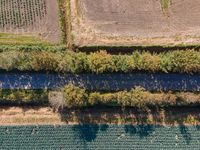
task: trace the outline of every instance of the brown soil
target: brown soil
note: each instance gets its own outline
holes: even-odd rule
[[[72,29],[74,37],[74,43],[79,46],[100,45],[126,45],[124,46],[133,45],[167,45],[190,44],[198,44],[200,41],[200,19],[199,21],[200,14],[199,10],[200,6],[200,0],[171,0],[171,4],[167,10],[163,11],[160,0],[90,0],[71,0],[72,22]]]
[[[66,124],[89,123],[102,123],[109,124],[107,123],[113,124],[111,123],[118,124],[142,124],[146,123],[151,124],[174,125],[185,124],[185,125],[190,124],[200,124],[200,112],[199,108],[179,108],[161,109],[145,110],[145,111],[133,109],[126,109],[124,110],[120,108],[93,108],[81,109],[65,110],[61,112],[55,112],[49,107],[42,108],[40,107],[0,107],[0,125],[22,125],[55,124]]]
[[[65,123],[60,120],[60,116],[58,113],[54,113],[52,109],[48,107],[44,108],[36,107],[1,107],[0,110],[0,125],[17,125],[42,124],[60,124]]]

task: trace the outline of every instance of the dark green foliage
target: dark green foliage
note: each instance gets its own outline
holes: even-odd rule
[[[162,55],[161,60],[162,60],[161,65],[162,70],[168,72],[174,72],[189,73],[194,72],[192,73],[198,72],[199,74],[200,70],[200,52],[199,52],[192,50],[187,50],[185,51],[176,51],[168,53]]]
[[[121,91],[113,93],[109,93],[89,92],[84,89],[85,88],[80,88],[71,84],[64,87],[64,92],[65,106],[69,108],[74,107],[78,107],[91,106],[100,104],[107,105],[115,106],[130,107],[135,107],[143,109],[144,108],[151,106],[163,107],[174,106],[181,106],[196,105],[200,104],[200,94],[196,93],[183,92],[177,93],[170,93],[172,92],[166,93],[162,92],[156,93],[152,93],[140,87],[133,88],[132,90],[128,91]]]
[[[40,52],[34,51],[36,52],[31,52],[28,58],[30,58],[29,65],[31,66],[32,70],[39,71],[43,70],[46,71],[57,71],[58,67],[59,69],[59,64],[62,60],[62,55],[58,54],[59,53],[44,52]]]
[[[73,85],[74,84],[68,84],[70,85],[66,85],[63,90],[64,100],[64,105],[69,108],[74,107],[82,107],[87,106],[88,102],[87,103],[88,99],[88,96],[85,90],[86,89],[82,89]]]
[[[161,58],[160,57],[158,54],[151,54],[148,52],[141,53],[137,52],[134,52],[133,55],[133,60],[135,61],[136,69],[139,70],[143,70],[153,72],[159,71],[160,69]]]
[[[114,106],[129,107],[136,107],[142,109],[151,106],[161,107],[176,106],[181,106],[200,105],[200,94],[198,93],[185,92],[171,93],[172,92],[165,93],[163,92],[153,93],[144,89],[140,87],[136,87],[129,91],[122,91],[111,93],[89,92],[84,89],[73,85],[74,84],[70,84],[63,87],[62,92],[56,91],[50,91],[54,94],[59,92],[58,97],[52,97],[55,99],[54,104],[59,103],[68,108],[76,107],[80,107],[92,106],[101,104],[102,105]],[[45,104],[49,104],[49,91],[45,90],[28,90],[24,89],[18,90],[4,89],[0,89],[0,103],[5,104],[3,103],[10,104],[37,104],[41,105]]]
[[[116,67],[116,72],[131,72],[136,69],[136,63],[132,56],[126,55],[114,55],[112,56],[112,60],[113,60]]]
[[[87,55],[84,53],[67,52],[67,53],[65,56],[64,54],[64,58],[60,64],[60,70],[66,72],[76,73],[87,72],[89,67],[87,59]]]
[[[148,96],[151,94],[147,92],[142,88],[138,87],[134,88],[136,89],[133,89],[130,91],[129,92],[125,91],[117,93],[117,98],[118,102],[121,106],[125,106],[136,107],[143,108],[147,103],[148,105]]]
[[[0,54],[0,70],[5,70],[12,71],[10,70],[31,71],[53,71],[57,72],[78,73],[97,73],[95,74],[104,73],[109,73],[122,72],[127,73],[135,71],[158,72],[162,72],[191,73],[200,73],[200,52],[192,50],[180,51],[175,51],[157,54],[156,53],[152,54],[148,52],[140,52],[136,51],[131,55],[113,55],[109,54],[105,51],[88,54],[81,52],[72,52],[56,51],[56,49],[49,50],[47,47],[48,51],[44,50],[37,49],[33,50],[22,50],[22,49],[18,51],[12,50],[3,50]]]
[[[48,91],[46,90],[24,90],[26,89],[19,90],[3,89],[1,89],[0,92],[0,103],[3,104],[40,104],[38,105],[48,104]]]
[[[98,51],[100,52],[92,53],[88,56],[89,69],[91,69],[89,70],[95,73],[113,72],[116,70],[115,64],[114,63],[112,59],[112,55],[109,54],[105,51]]]

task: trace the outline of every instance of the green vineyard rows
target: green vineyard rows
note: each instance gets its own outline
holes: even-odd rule
[[[114,149],[132,150],[137,149],[148,150],[152,149],[153,150],[168,149],[170,150],[175,149],[179,149],[184,150],[191,149],[195,150],[200,148],[199,134],[200,134],[199,126],[164,126],[142,125],[93,125],[88,124],[84,125],[66,125],[60,126],[56,125],[48,126],[0,126],[0,148],[3,149],[44,149],[85,149],[99,149],[103,150]]]

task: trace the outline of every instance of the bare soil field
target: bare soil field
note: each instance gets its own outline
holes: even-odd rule
[[[59,12],[58,5],[56,0],[1,0],[0,3],[0,33],[2,33],[13,34],[9,36],[7,34],[6,37],[8,40],[14,36],[25,35],[38,37],[46,41],[48,41],[54,43],[58,43],[60,39],[59,18]],[[4,34],[1,34],[0,39],[1,41],[1,38],[5,38]]]
[[[80,109],[67,109],[60,112],[54,112],[53,108],[47,107],[37,107],[39,106],[31,107],[14,107],[0,106],[0,125],[27,125],[58,124],[60,125],[65,124],[82,124],[86,123],[86,124],[90,123],[99,124],[99,123],[104,124],[144,124],[167,125],[195,125],[200,124],[200,112],[199,108],[177,108],[159,109],[139,110],[131,108],[127,109],[104,107],[99,107]]]
[[[72,33],[74,40],[75,45],[81,46],[102,45],[126,45],[124,46],[133,45],[165,45],[196,44],[200,43],[200,11],[199,13],[200,5],[200,0],[168,0],[164,2],[166,0],[71,0],[71,11]]]

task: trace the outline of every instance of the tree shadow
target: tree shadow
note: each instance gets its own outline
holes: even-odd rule
[[[99,131],[105,131],[107,130],[109,126],[105,124],[99,124],[101,125],[97,124],[77,124],[79,125],[74,125],[72,129],[73,129],[73,131],[77,132],[79,136],[79,138],[85,142],[91,142],[96,139],[96,137]]]
[[[181,133],[181,134],[186,142],[187,144],[188,145],[189,145],[192,139],[192,135],[191,135],[187,126],[183,125],[179,125],[179,129]]]
[[[199,107],[171,107],[173,108],[166,109],[165,113],[166,119],[168,124],[174,125],[178,125],[179,129],[180,132],[183,138],[187,144],[188,145],[189,145],[192,139],[192,136],[189,130],[190,125],[194,125],[198,122],[200,121],[198,115],[199,111]],[[200,131],[200,128],[197,124],[196,126],[197,130],[199,129]]]
[[[199,107],[177,107],[171,108],[173,107],[163,109],[157,108],[146,110],[144,110],[133,108],[109,107],[101,106],[94,107],[81,109],[77,108],[69,109],[62,110],[62,112],[60,112],[61,120],[67,123],[74,123],[79,124],[73,129],[78,133],[81,140],[87,143],[92,141],[96,139],[96,135],[97,135],[99,131],[105,130],[106,131],[109,126],[107,125],[104,128],[98,124],[124,124],[124,132],[133,136],[136,135],[140,137],[140,138],[144,138],[149,136],[158,128],[164,126],[171,126],[169,127],[177,126],[179,135],[186,143],[188,146],[192,140],[192,134],[190,130],[190,125],[196,126],[197,130],[200,130],[200,126],[195,125],[200,121],[199,116]]]
[[[141,138],[143,138],[148,136],[155,130],[155,126],[153,125],[125,125],[125,132],[128,133],[133,136],[133,135],[137,135]]]
[[[199,132],[200,128],[200,125],[196,125],[196,128]]]

